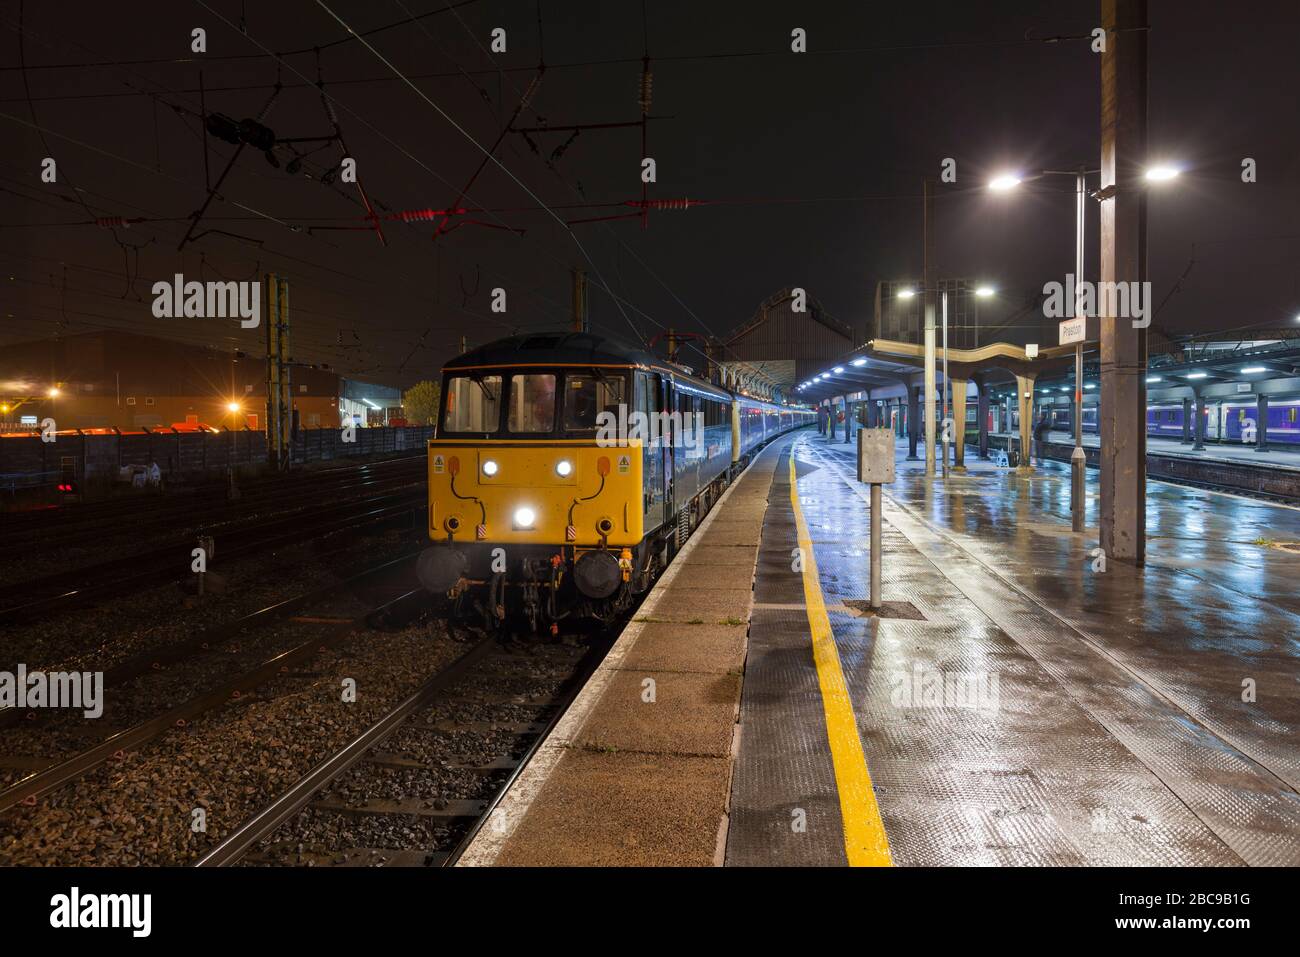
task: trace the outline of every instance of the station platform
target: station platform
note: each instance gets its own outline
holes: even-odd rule
[[[1265,451],[1258,451],[1253,444],[1206,442],[1202,450],[1195,450],[1192,444],[1183,444],[1180,439],[1157,436],[1147,436],[1147,454],[1182,457],[1267,468],[1300,469],[1300,448],[1292,448],[1275,444]],[[1050,431],[1047,437],[1047,442],[1061,445],[1074,445],[1073,434],[1065,431]],[[1096,434],[1084,434],[1083,445],[1090,449],[1099,448],[1100,440]],[[1005,433],[990,433],[991,437],[1006,441],[1009,436]],[[973,443],[967,443],[968,454]],[[1019,440],[1018,433],[1010,437]]]
[[[704,865],[1296,865],[1300,851],[1300,509],[1155,482],[1148,491],[1146,567],[1097,560],[1095,475],[1090,475],[1086,533],[1070,531],[1068,468],[1052,462],[1026,476],[967,456],[968,474],[929,478],[900,444],[897,481],[884,492],[882,613],[868,608],[868,489],[855,480],[854,448],[804,431],[769,446],[712,511],[617,642],[610,657],[481,831],[461,864]]]

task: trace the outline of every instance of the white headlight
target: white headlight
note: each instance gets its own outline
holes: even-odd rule
[[[495,460],[483,460],[482,467],[483,474],[490,477],[498,473],[498,466]]]
[[[536,518],[534,510],[527,507],[519,507],[514,514],[514,523],[516,527],[523,528],[530,528],[534,525]]]
[[[560,460],[555,467],[556,474],[562,477],[566,477],[571,474],[573,466],[571,462],[567,460]]]

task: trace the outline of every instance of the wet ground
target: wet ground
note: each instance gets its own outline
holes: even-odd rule
[[[1028,477],[981,462],[968,450],[968,475],[929,479],[900,443],[897,481],[885,491],[882,595],[893,617],[868,616],[868,489],[856,482],[851,447],[806,434],[794,442],[799,507],[811,541],[824,606],[891,859],[896,864],[1300,864],[1300,553],[1300,510],[1152,481],[1148,490],[1146,568],[1097,559],[1097,472],[1089,473],[1086,533],[1070,531],[1068,470],[1052,462]],[[857,817],[874,811],[839,787],[851,771],[832,747],[835,720],[821,663],[815,664],[809,633],[813,618],[789,561],[795,521],[783,464],[776,469],[768,504],[746,670],[727,862],[834,864],[853,859]]]

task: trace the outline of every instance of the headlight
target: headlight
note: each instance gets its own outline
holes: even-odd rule
[[[493,460],[483,460],[482,467],[483,474],[489,477],[496,475],[498,471],[498,464]]]
[[[514,524],[517,528],[521,528],[525,529],[530,528],[535,524],[536,516],[534,510],[528,507],[519,507],[514,513]]]
[[[562,477],[566,477],[570,475],[573,468],[572,463],[568,460],[560,460],[555,467],[556,474]]]

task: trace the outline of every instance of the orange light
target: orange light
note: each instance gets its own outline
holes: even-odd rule
[[[232,413],[236,413],[240,411],[241,407],[239,403],[233,401],[227,404],[227,410]]]

